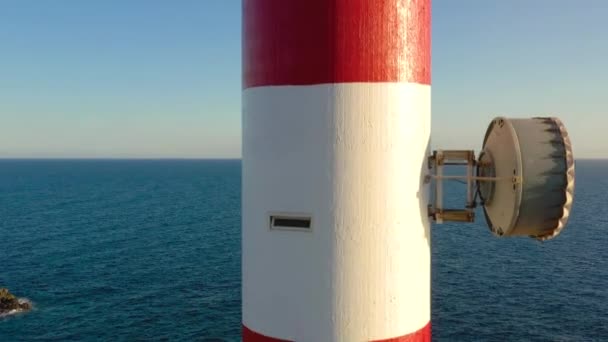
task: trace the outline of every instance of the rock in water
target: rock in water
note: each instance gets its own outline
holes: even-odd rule
[[[28,311],[32,308],[32,304],[29,301],[25,300],[19,300],[20,308],[20,310],[24,311]]]
[[[31,304],[27,301],[21,300],[12,294],[5,288],[0,288],[0,315],[7,314],[14,312],[27,311],[31,309]]]

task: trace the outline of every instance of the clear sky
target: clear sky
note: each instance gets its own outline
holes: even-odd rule
[[[241,0],[53,0],[0,0],[0,157],[240,157],[241,97]],[[559,0],[433,0],[433,69],[432,74],[433,148],[479,148],[488,123],[497,115],[520,117],[544,115],[556,115],[563,119],[571,135],[576,157],[608,157],[608,18],[608,1],[598,0],[573,1]]]

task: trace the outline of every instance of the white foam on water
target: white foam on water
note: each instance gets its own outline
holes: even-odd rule
[[[32,311],[30,310],[26,310],[16,309],[5,313],[0,313],[0,318],[4,318],[18,314],[23,312]],[[33,308],[33,304],[29,299],[25,298],[18,298],[18,301],[20,304],[29,303],[32,308]]]

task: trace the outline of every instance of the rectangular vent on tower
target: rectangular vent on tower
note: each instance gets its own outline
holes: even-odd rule
[[[303,230],[307,231],[311,229],[311,217],[303,215],[292,215],[279,214],[275,215],[270,215],[270,229],[275,230]]]

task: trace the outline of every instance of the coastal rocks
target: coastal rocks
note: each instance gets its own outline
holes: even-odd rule
[[[1,317],[15,313],[27,311],[31,310],[32,306],[30,302],[24,299],[20,299],[15,296],[9,292],[7,288],[0,288],[0,317]]]

